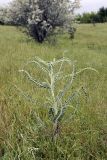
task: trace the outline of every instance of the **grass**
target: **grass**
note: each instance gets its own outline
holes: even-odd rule
[[[72,42],[66,34],[58,36],[58,41],[55,46],[51,46],[46,42],[42,44],[36,43],[14,27],[4,26],[0,26],[0,160],[43,160],[41,159],[48,160],[106,160],[107,158],[107,85],[106,86],[107,76],[107,24],[97,24],[95,28],[91,25],[78,25],[75,39]],[[34,113],[37,111],[41,118],[47,120],[46,110],[43,108],[46,96],[48,96],[43,90],[36,87],[27,80],[23,75],[18,72],[28,60],[32,60],[36,56],[48,61],[54,58],[58,59],[62,57],[63,53],[67,57],[77,61],[77,70],[86,67],[93,67],[99,71],[99,75],[88,70],[78,77],[74,84],[73,89],[83,86],[83,91],[80,96],[80,102],[78,110],[72,120],[70,117],[72,110],[68,110],[62,123],[61,128],[61,132],[55,145],[51,141],[51,127],[47,122],[47,129],[38,129]],[[35,105],[25,99],[15,87],[15,85],[22,90],[33,97],[36,101]],[[40,80],[43,79],[43,74],[39,71],[34,72],[34,69],[32,65],[32,71]],[[69,72],[69,68],[66,68],[65,72]]]

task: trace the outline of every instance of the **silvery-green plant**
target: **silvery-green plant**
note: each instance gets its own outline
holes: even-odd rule
[[[54,59],[53,61],[47,62],[37,57],[35,57],[35,59],[31,61],[28,62],[25,66],[26,66],[33,63],[33,64],[37,66],[44,72],[47,77],[48,78],[44,81],[41,81],[33,77],[28,71],[24,69],[25,67],[21,70],[19,71],[25,74],[31,82],[35,84],[37,86],[44,89],[48,92],[48,97],[45,98],[47,99],[49,104],[48,107],[48,112],[49,118],[51,121],[53,125],[53,139],[57,139],[56,138],[59,132],[59,128],[61,121],[64,116],[67,109],[71,104],[73,100],[74,99],[78,96],[79,92],[80,91],[82,87],[81,87],[69,95],[67,96],[68,91],[71,91],[72,86],[75,79],[78,75],[79,74],[86,70],[91,70],[96,71],[95,69],[88,67],[89,68],[84,68],[78,71],[76,71],[75,64],[76,63],[72,61],[68,58],[63,57],[63,58],[56,60]],[[65,75],[64,70],[66,66],[69,66],[70,73]],[[44,125],[44,123],[37,114],[35,114],[37,119],[40,124]],[[62,84],[64,80],[65,84],[63,85],[61,86],[61,82]],[[58,87],[57,84],[57,83],[59,83]],[[62,87],[63,86],[63,89]]]

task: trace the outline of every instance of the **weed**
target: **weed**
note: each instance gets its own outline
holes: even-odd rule
[[[48,95],[46,98],[48,102],[49,106],[48,107],[48,113],[49,117],[47,118],[51,119],[51,121],[53,125],[53,134],[52,138],[55,142],[58,134],[59,134],[60,130],[60,124],[62,119],[65,114],[66,110],[72,102],[75,97],[79,96],[79,93],[82,88],[83,90],[83,87],[81,87],[77,90],[69,94],[66,99],[63,97],[66,97],[66,94],[72,86],[73,82],[78,74],[88,69],[91,70],[98,72],[95,69],[91,68],[85,68],[78,71],[76,71],[75,66],[75,62],[74,62],[69,59],[64,57],[60,59],[56,60],[54,59],[53,61],[47,62],[37,57],[36,56],[35,60],[30,61],[24,66],[26,66],[33,63],[34,64],[38,66],[46,75],[47,79],[44,81],[40,81],[30,75],[32,74],[28,72],[28,71],[24,69],[20,70],[20,72],[22,72],[27,76],[29,80],[39,87],[47,90],[48,91]],[[69,65],[70,71],[72,73],[68,74],[64,74],[64,64]],[[57,81],[60,85],[62,82],[62,81],[66,80],[67,78],[67,80],[64,85],[63,89],[61,89],[61,84],[59,91],[57,88]],[[36,113],[36,118],[37,118],[39,123],[41,124],[45,124],[37,115]],[[64,99],[66,100],[63,100]]]

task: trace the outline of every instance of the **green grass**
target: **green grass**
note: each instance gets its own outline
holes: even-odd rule
[[[68,35],[66,34],[58,36],[57,44],[54,46],[49,45],[47,42],[40,44],[36,43],[18,30],[14,27],[4,26],[0,26],[0,160],[48,160],[107,160],[107,33],[107,24],[97,24],[95,28],[91,25],[78,25],[75,40],[73,41],[70,40]],[[47,125],[47,130],[37,130],[36,122],[35,118],[33,114],[35,110],[40,114],[41,118],[47,120],[47,115],[45,109],[43,109],[43,105],[47,94],[43,90],[36,87],[27,80],[23,75],[18,72],[28,60],[32,59],[36,56],[48,61],[54,58],[60,58],[63,56],[63,52],[65,56],[77,61],[76,66],[77,66],[77,70],[84,67],[93,67],[99,71],[99,75],[91,71],[87,71],[82,74],[78,78],[75,82],[73,88],[77,88],[83,85],[87,93],[86,95],[81,92],[79,109],[72,120],[68,120],[71,114],[70,109],[67,113],[61,125],[61,132],[59,136],[56,144],[51,143],[51,127]],[[31,95],[35,99],[40,102],[35,105],[33,105],[24,98],[21,94],[14,86],[15,85],[23,90],[27,93]],[[43,78],[42,73],[36,70],[36,75],[41,79]],[[67,71],[70,69],[66,69],[66,73]]]

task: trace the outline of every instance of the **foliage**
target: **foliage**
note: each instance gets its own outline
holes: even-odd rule
[[[51,33],[53,33],[53,29],[54,31],[56,27],[62,27],[66,25],[69,25],[73,19],[72,14],[75,8],[79,7],[79,1],[76,1],[72,3],[71,1],[61,0],[54,0],[56,1],[50,0],[41,0],[37,1],[33,1],[31,4],[32,8],[28,22],[29,30],[30,35],[34,38],[38,40],[39,42],[43,42],[46,37]]]
[[[26,25],[28,20],[28,14],[30,10],[29,5],[29,0],[22,0],[24,1],[20,0],[13,0],[10,4],[6,6],[1,8],[0,11],[0,17],[1,17],[0,19],[4,19],[3,20],[5,24],[18,25]]]
[[[107,8],[102,7],[102,8],[99,9],[98,14],[99,18],[102,23],[105,22],[107,22]]]
[[[64,99],[66,96],[66,94],[72,86],[73,82],[77,75],[86,70],[91,70],[96,71],[95,69],[89,68],[85,68],[78,71],[75,70],[75,64],[70,59],[66,58],[64,58],[57,60],[54,59],[53,61],[47,62],[37,57],[36,56],[35,60],[27,62],[27,66],[32,63],[39,67],[45,74],[47,78],[46,80],[45,78],[45,82],[40,81],[35,78],[32,77],[31,73],[24,69],[20,70],[20,72],[22,72],[27,76],[30,81],[39,87],[42,88],[46,89],[48,92],[48,96],[46,97],[47,103],[48,112],[49,116],[49,119],[51,119],[53,126],[53,140],[56,140],[56,138],[60,131],[59,130],[61,121],[67,109],[74,99],[78,96],[79,96],[79,91],[82,89],[80,88],[76,91],[71,93],[64,101]],[[71,72],[70,74],[64,74],[64,65],[67,64],[68,64],[70,68]],[[63,88],[62,90],[60,85],[59,91],[57,87],[58,83],[60,84],[65,80],[66,80]],[[41,122],[43,121],[39,118],[41,117],[36,116],[36,117],[39,122],[38,126],[39,125],[44,125],[45,122]],[[75,108],[73,114],[76,112],[77,108]],[[71,117],[75,115],[71,114]],[[36,113],[35,115],[37,115]],[[67,68],[67,65],[66,66]]]
[[[10,4],[8,10],[8,14],[11,20],[10,19],[11,23],[11,24],[20,25],[27,25],[28,21],[27,23],[28,20],[28,16],[30,11],[29,3],[29,0],[22,0],[24,1],[20,0],[13,0]]]
[[[7,24],[9,20],[7,16],[7,8],[5,8],[1,7],[0,10],[0,20],[3,24]]]
[[[66,0],[27,0],[13,0],[7,9],[7,14],[6,12],[5,17],[8,17],[8,22],[9,20],[11,24],[18,25],[24,25],[28,30],[28,34],[33,37],[33,38],[39,42],[43,42],[47,36],[51,33],[53,33],[53,29],[54,31],[56,27],[64,27],[65,25],[68,26],[72,21],[74,17],[74,15],[73,13],[75,9],[79,7],[79,0],[69,1],[71,0],[66,1]]]
[[[103,8],[100,8],[98,12],[94,13],[95,12],[87,13],[83,13],[82,15],[78,15],[77,17],[77,21],[79,21],[81,23],[102,23],[107,22],[107,8],[101,7]]]

